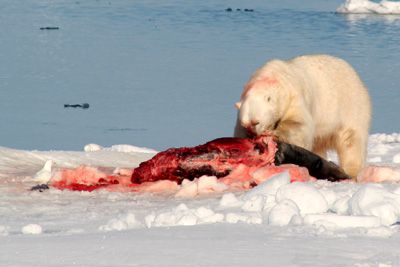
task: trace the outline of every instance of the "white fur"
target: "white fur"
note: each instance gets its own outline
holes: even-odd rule
[[[370,123],[371,111],[371,106],[368,92],[357,74],[351,66],[343,60],[329,55],[304,55],[287,61],[273,60],[268,62],[254,73],[246,85],[240,101],[236,105],[239,110],[234,135],[238,137],[243,137],[251,133],[258,135],[269,132],[278,136],[280,140],[304,147],[322,156],[326,156],[326,150],[333,149],[337,151],[341,165],[348,174],[355,177],[365,161],[367,140]]]

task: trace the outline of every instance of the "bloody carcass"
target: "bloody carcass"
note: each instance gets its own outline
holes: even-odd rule
[[[88,166],[80,166],[74,169],[61,169],[50,179],[49,186],[63,190],[91,191],[99,189],[106,189],[112,191],[157,191],[157,187],[166,185],[174,187],[186,180],[194,180],[205,175],[218,177],[218,181],[233,188],[248,189],[268,179],[273,175],[288,170],[291,181],[311,181],[315,179],[326,179],[332,181],[338,181],[350,178],[336,165],[300,147],[278,141],[272,136],[262,136],[253,138],[220,138],[198,146],[192,147],[172,148],[157,154],[149,160],[141,163],[135,170],[127,170],[123,173],[117,173],[109,174],[99,168]],[[31,189],[41,191],[49,188],[39,184]]]
[[[134,169],[131,178],[131,182],[135,184],[165,180],[175,181],[179,184],[185,179],[192,180],[203,175],[215,176],[219,178],[227,177],[232,173],[240,166],[245,166],[247,175],[250,169],[254,171],[263,167],[285,164],[295,164],[307,168],[311,176],[320,179],[326,179],[332,181],[338,181],[350,178],[335,164],[330,162],[307,150],[300,147],[279,141],[271,136],[260,136],[255,138],[219,138],[201,145],[193,147],[172,148],[157,154],[151,159],[141,163],[138,167]]]

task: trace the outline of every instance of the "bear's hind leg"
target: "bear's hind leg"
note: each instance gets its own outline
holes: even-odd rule
[[[339,131],[336,140],[336,146],[337,152],[339,159],[340,165],[346,173],[354,179],[355,179],[360,170],[363,166],[365,158],[365,143],[364,138],[353,129],[348,128]]]

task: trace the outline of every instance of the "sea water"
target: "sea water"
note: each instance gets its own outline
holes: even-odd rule
[[[346,15],[334,13],[342,1],[307,0],[303,1],[216,1],[94,0],[28,0],[24,1],[4,0],[0,4],[0,145],[20,149],[61,150],[81,150],[85,144],[94,143],[106,146],[113,144],[130,144],[149,147],[161,150],[169,147],[197,145],[213,138],[232,135],[236,114],[234,103],[239,100],[242,89],[252,72],[270,59],[277,58],[287,59],[301,54],[326,53],[344,58],[354,66],[369,89],[373,104],[373,116],[371,132],[399,132],[400,93],[399,86],[400,64],[400,16],[360,15]],[[64,108],[64,104],[78,104],[89,103],[89,109]],[[59,27],[55,30],[41,30],[40,27]]]

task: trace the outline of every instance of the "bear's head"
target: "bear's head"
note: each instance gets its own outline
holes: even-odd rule
[[[277,128],[280,121],[283,115],[283,105],[288,104],[283,102],[286,97],[286,92],[282,87],[280,83],[277,79],[269,77],[265,77],[254,81],[249,81],[245,86],[240,102],[235,103],[238,110],[238,120],[243,127],[250,133],[258,136],[265,133],[273,131]]]

